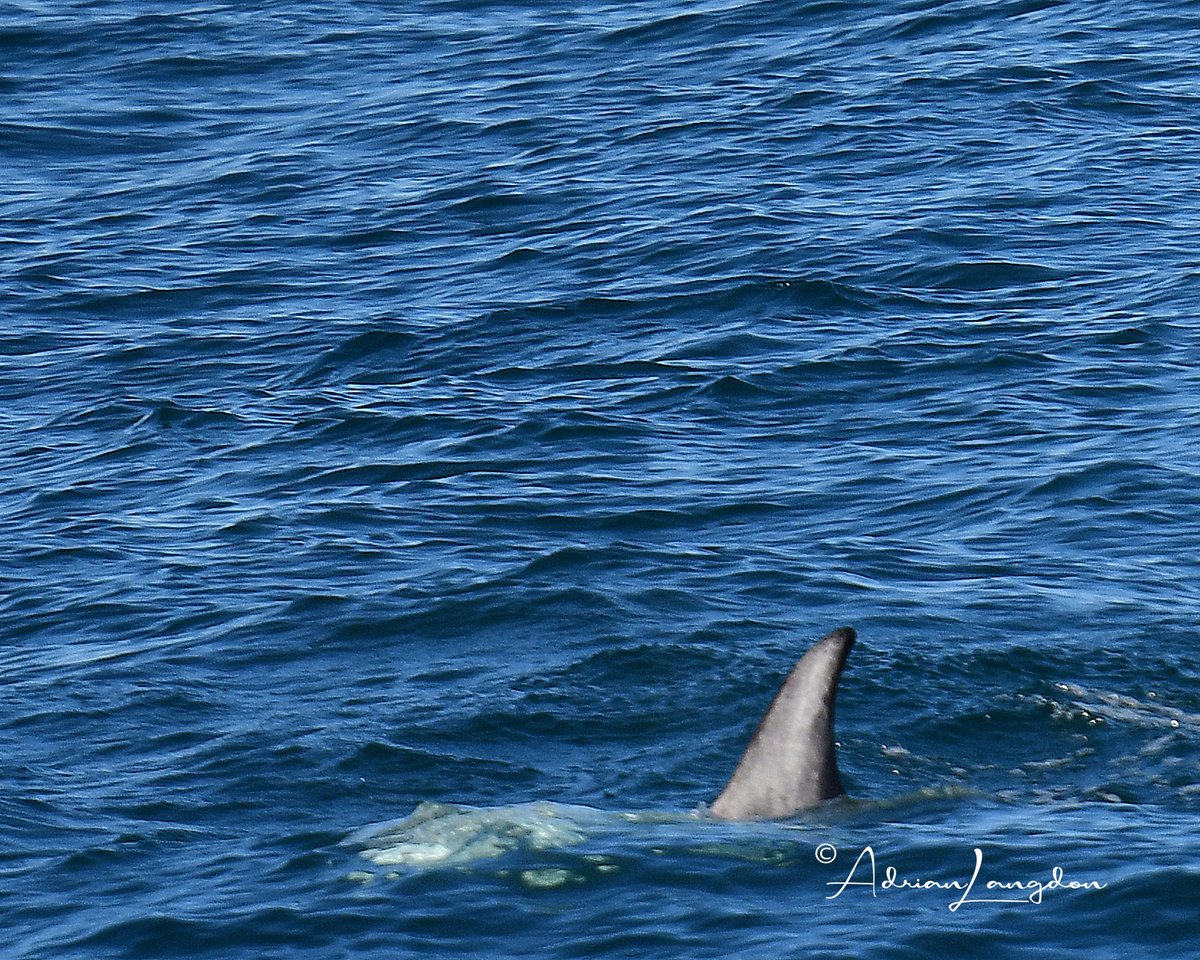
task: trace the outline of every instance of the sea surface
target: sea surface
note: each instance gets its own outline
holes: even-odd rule
[[[1156,0],[634,0],[630,2],[195,2],[12,0],[0,9],[0,955],[7,958],[833,958],[1196,957],[1200,918],[1200,6]],[[852,798],[782,823],[718,823],[706,815],[778,684],[806,646],[843,623],[860,633],[837,699],[841,769]]]

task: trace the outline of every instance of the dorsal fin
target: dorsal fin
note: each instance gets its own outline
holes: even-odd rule
[[[856,632],[848,626],[835,630],[811,647],[793,668],[772,701],[725,789],[709,808],[714,817],[731,820],[783,818],[845,793],[837,768],[833,729],[836,690],[846,659],[855,642]]]

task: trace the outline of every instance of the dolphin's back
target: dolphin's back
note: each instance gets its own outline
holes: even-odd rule
[[[794,667],[775,696],[726,787],[709,808],[717,818],[732,820],[783,818],[845,793],[837,768],[833,728],[835,700],[839,678],[856,636],[854,630],[845,626],[834,631],[810,648]]]

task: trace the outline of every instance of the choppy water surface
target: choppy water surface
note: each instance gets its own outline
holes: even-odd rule
[[[1200,572],[1198,163],[1200,17],[1186,5],[1153,2],[449,3],[28,3],[0,10],[0,409],[3,552],[0,598],[0,913],[9,957],[177,956],[1053,956],[1066,947],[1187,957],[1194,947],[1200,801]],[[782,675],[807,644],[843,622],[860,630],[838,703],[843,774],[856,800],[785,824],[717,824],[703,817]],[[836,888],[866,845],[899,880],[967,881],[979,847],[986,881],[1089,881],[1104,889],[1048,889],[1040,903],[964,903],[948,890]]]

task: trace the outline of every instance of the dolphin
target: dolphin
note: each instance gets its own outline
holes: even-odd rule
[[[730,821],[783,819],[845,794],[837,766],[833,730],[835,697],[842,670],[856,639],[855,630],[842,626],[814,644],[794,666],[773,699],[729,781],[706,813],[713,818]],[[344,841],[359,848],[360,855],[378,866],[429,869],[495,857],[514,849],[541,850],[572,846],[595,833],[634,821],[663,830],[705,816],[703,807],[685,816],[654,812],[610,814],[588,807],[539,801],[498,808],[482,808],[424,801],[405,819],[365,826]],[[549,870],[544,878],[536,871],[522,871],[528,882],[545,883],[567,870]],[[353,879],[370,879],[371,873],[354,873]]]
[[[844,665],[857,637],[854,629],[841,626],[813,645],[792,669],[772,701],[725,788],[708,809],[713,817],[733,821],[785,818],[845,794],[837,766],[833,728],[836,691]]]

